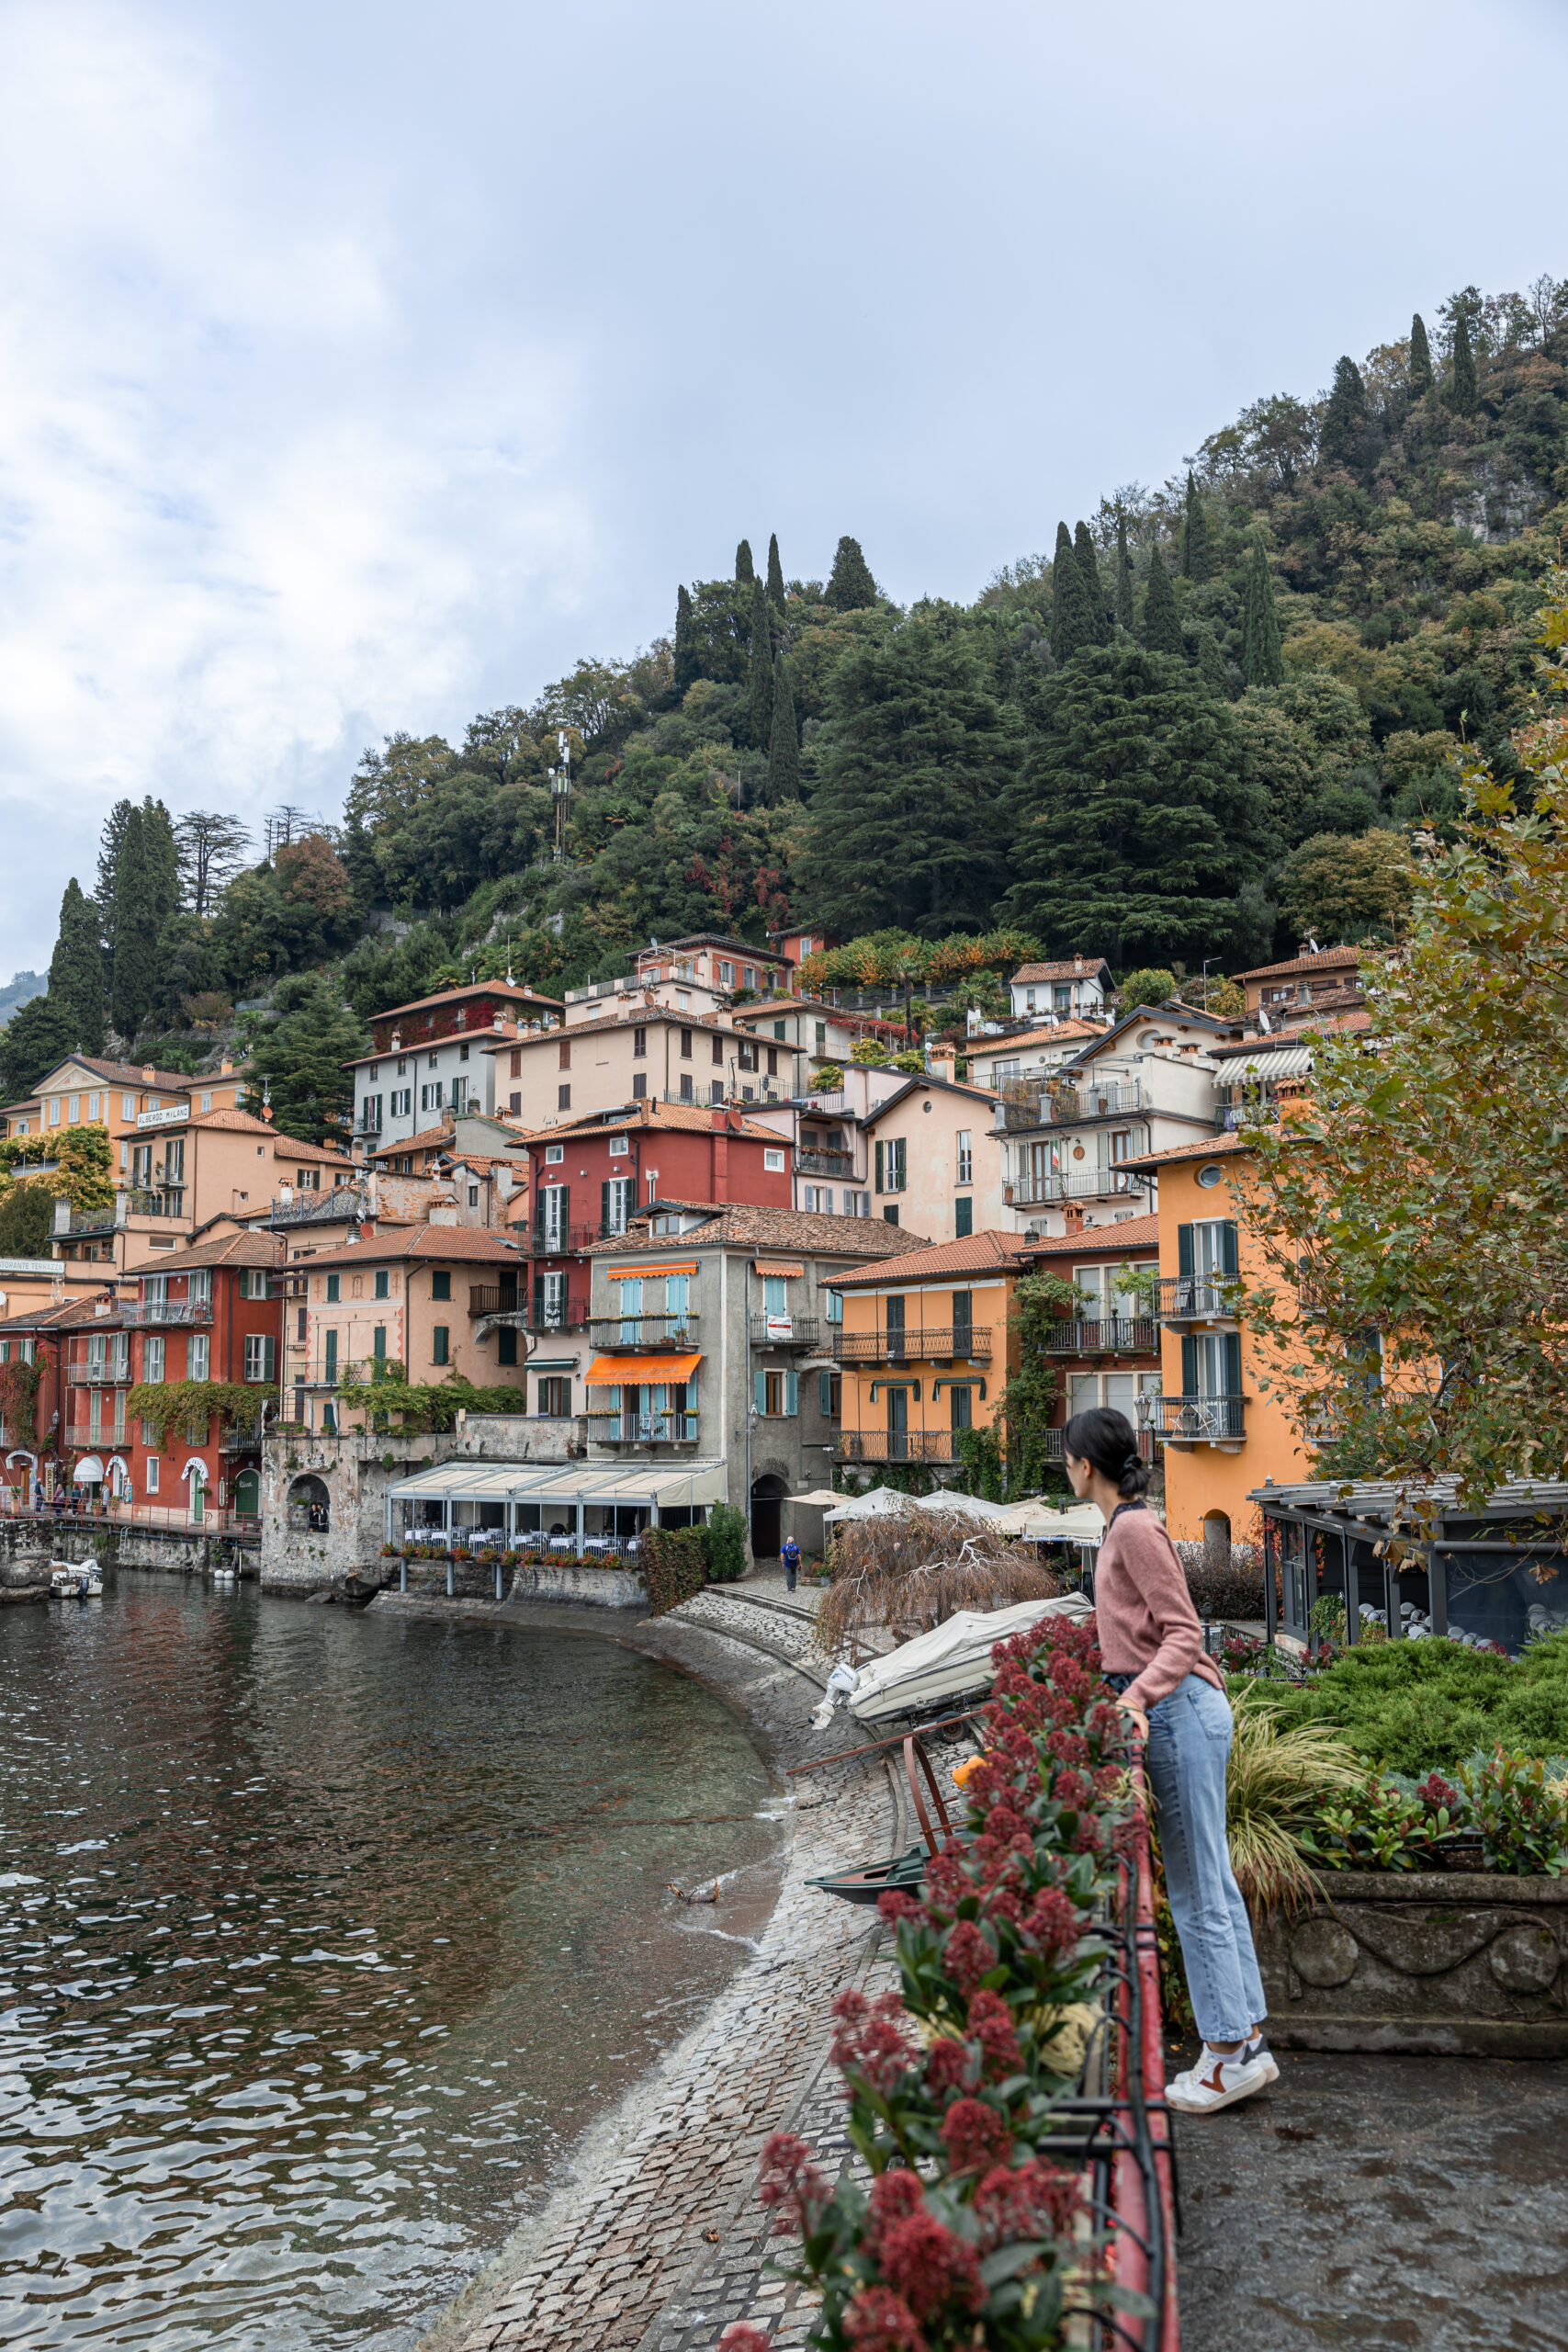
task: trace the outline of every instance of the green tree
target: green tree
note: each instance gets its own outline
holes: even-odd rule
[[[0,1194],[0,1257],[44,1261],[51,1259],[55,1193],[46,1182],[39,1180],[12,1184]]]
[[[1110,643],[1113,631],[1112,621],[1108,606],[1092,538],[1087,524],[1080,520],[1075,529],[1074,548],[1084,584],[1085,611],[1089,632],[1089,641],[1097,644]]]
[[[1213,571],[1213,553],[1207,514],[1192,472],[1190,469],[1187,479],[1181,566],[1183,575],[1196,583],[1206,581]]]
[[[748,718],[751,742],[759,749],[765,749],[771,741],[773,687],[773,651],[769,602],[763,582],[754,579],[751,593],[751,636],[748,698]]]
[[[674,665],[673,686],[677,695],[682,696],[700,673],[698,648],[696,642],[692,596],[682,583],[678,588],[674,643]]]
[[[47,993],[22,1004],[0,1032],[0,1094],[6,1104],[28,1098],[40,1080],[75,1046],[75,1038],[69,1034],[65,1014]]]
[[[1414,865],[1405,835],[1373,830],[1352,838],[1334,832],[1312,836],[1292,852],[1276,882],[1280,914],[1299,937],[1315,937],[1321,944],[1351,943],[1372,936],[1392,937],[1409,909],[1414,884]]]
[[[116,867],[116,897],[113,913],[113,988],[110,1009],[113,1024],[130,1047],[153,999],[157,982],[156,944],[161,921],[156,894],[157,871],[149,865],[144,811],[133,805],[127,814]]]
[[[1355,464],[1367,420],[1365,388],[1359,369],[1347,355],[1338,359],[1319,434],[1319,460],[1325,467],[1350,467]]]
[[[1478,403],[1477,372],[1467,316],[1461,311],[1457,319],[1453,338],[1450,383],[1449,397],[1450,405],[1456,413],[1465,416],[1474,415]]]
[[[782,647],[775,658],[768,764],[767,797],[772,806],[795,801],[799,798],[799,764],[798,740],[793,695]]]
[[[752,555],[748,539],[743,537],[737,547],[734,577],[739,587],[749,587],[755,578]]]
[[[839,612],[848,612],[869,607],[878,603],[877,587],[857,540],[846,535],[840,539],[825,594],[825,603]]]
[[[50,968],[49,989],[75,1047],[89,1054],[101,1054],[104,1046],[106,1006],[100,914],[95,902],[84,895],[73,876],[68,883],[62,903],[59,933]]]
[[[367,1036],[354,1013],[343,1003],[333,980],[315,972],[282,980],[274,993],[275,1018],[254,1038],[250,1058],[254,1074],[245,1105],[257,1115],[267,1102],[278,1133],[320,1144],[345,1142],[352,1126],[353,1075],[343,1066],[365,1050]]]
[[[1283,679],[1283,668],[1280,634],[1273,587],[1261,532],[1255,532],[1247,581],[1243,629],[1242,673],[1247,686],[1278,686]]]
[[[1085,645],[1095,641],[1083,576],[1072,537],[1065,522],[1059,522],[1052,569],[1052,594],[1050,637],[1051,650],[1059,665],[1067,662]]]
[[[820,920],[850,936],[889,925],[937,937],[962,921],[984,929],[1001,874],[998,792],[1018,754],[1017,713],[998,701],[975,633],[951,606],[921,606],[886,641],[861,643],[841,660],[832,680],[829,752],[812,804],[800,878]]]
[[[1118,1002],[1123,1014],[1140,1006],[1161,1007],[1177,993],[1176,977],[1169,969],[1159,967],[1137,968],[1124,975],[1117,989]]]
[[[174,828],[184,898],[197,918],[213,914],[224,885],[243,868],[252,845],[247,827],[220,811],[196,810],[180,817]]]
[[[1117,555],[1115,597],[1115,616],[1119,625],[1130,634],[1134,629],[1134,614],[1133,569],[1127,542],[1125,512],[1119,509],[1117,518]]]
[[[1035,746],[1007,797],[1017,880],[1003,902],[1010,916],[1061,947],[1103,954],[1115,965],[1131,962],[1140,951],[1185,956],[1218,951],[1234,921],[1237,890],[1262,872],[1273,842],[1264,795],[1248,775],[1241,739],[1228,705],[1210,695],[1184,662],[1120,640],[1111,648],[1091,649],[1037,687],[1031,713]]]
[[[1421,398],[1432,390],[1434,376],[1427,332],[1421,315],[1416,312],[1413,318],[1410,340],[1409,370],[1410,388],[1414,397]]]
[[[767,568],[767,589],[769,599],[781,616],[785,609],[785,591],[776,532],[770,537]]]
[[[1195,627],[1191,653],[1198,673],[1211,692],[1227,696],[1230,690],[1230,677],[1219,641],[1212,624],[1200,620]]]
[[[1143,616],[1143,642],[1150,652],[1180,656],[1186,649],[1174,589],[1160,549],[1156,545],[1152,554]]]

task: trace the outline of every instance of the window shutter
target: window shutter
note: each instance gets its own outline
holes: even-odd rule
[[[268,1334],[264,1340],[264,1376],[270,1383],[276,1376],[276,1337]]]
[[[793,1367],[787,1370],[785,1377],[785,1413],[793,1417],[798,1413],[798,1379],[796,1371]]]
[[[610,1181],[604,1181],[601,1186],[601,1232],[607,1234],[612,1230],[611,1186]]]
[[[1178,1226],[1179,1276],[1190,1280],[1194,1271],[1193,1227],[1190,1222]]]
[[[1190,1396],[1198,1394],[1198,1342],[1192,1336],[1183,1336],[1181,1342],[1181,1365],[1182,1395]],[[1187,1233],[1190,1240],[1190,1228],[1182,1228]]]
[[[883,1141],[877,1140],[874,1145],[874,1188],[877,1194],[883,1193],[885,1187],[884,1178],[885,1172],[885,1147]]]
[[[1222,1227],[1222,1271],[1226,1277],[1235,1277],[1238,1273],[1238,1240],[1237,1227],[1234,1221],[1225,1221]]]
[[[536,1273],[533,1283],[533,1317],[536,1326],[542,1326],[545,1313],[545,1300],[544,1279],[542,1275]]]
[[[831,1374],[825,1371],[819,1373],[819,1411],[824,1418],[830,1418],[831,1408],[830,1396],[830,1385]]]
[[[764,1371],[759,1369],[754,1372],[754,1408],[760,1413],[764,1412],[766,1408],[766,1375]]]
[[[955,1238],[965,1238],[973,1233],[973,1200],[967,1195],[956,1198],[954,1203],[955,1221]]]
[[[1228,1397],[1239,1397],[1242,1394],[1241,1362],[1241,1344],[1239,1333],[1232,1332],[1224,1335],[1224,1391]]]

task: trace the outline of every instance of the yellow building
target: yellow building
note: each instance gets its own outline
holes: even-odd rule
[[[878,1470],[889,1464],[920,1463],[938,1469],[959,1462],[959,1431],[992,1427],[1018,1342],[1009,1327],[1009,1313],[1021,1274],[1032,1271],[1021,1237],[986,1230],[824,1280],[842,1300],[842,1323],[834,1327],[831,1346],[840,1376],[839,1463]]]
[[[1157,1295],[1162,1356],[1162,1396],[1141,1400],[1140,1411],[1165,1439],[1167,1524],[1174,1539],[1201,1540],[1208,1522],[1224,1521],[1234,1541],[1253,1541],[1256,1510],[1247,1498],[1269,1478],[1279,1484],[1313,1476],[1310,1460],[1290,1419],[1287,1396],[1263,1393],[1258,1342],[1236,1323],[1233,1284],[1262,1274],[1262,1259],[1237,1216],[1234,1190],[1245,1191],[1251,1158],[1235,1134],[1201,1138],[1127,1163],[1158,1179],[1159,1283]]]

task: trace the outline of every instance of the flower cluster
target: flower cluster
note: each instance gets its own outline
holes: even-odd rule
[[[778,2133],[764,2150],[761,2195],[781,2235],[798,2242],[798,2266],[785,2273],[817,2289],[823,2303],[813,2341],[826,2352],[956,2352],[959,2346],[1039,2352],[1060,2342],[1066,2272],[1076,2268],[1080,2292],[1100,2292],[1098,2266],[1083,2246],[1079,2178],[1049,2161],[1054,2109],[1077,2081],[1057,2070],[1063,2018],[1091,1993],[1102,1954],[1091,1925],[1133,1817],[1122,1718],[1105,1690],[1091,1628],[1054,1618],[998,1647],[980,1759],[965,1773],[966,1828],[930,1861],[920,1894],[885,1894],[882,1913],[896,1928],[902,1991],[873,2000],[852,1990],[838,1996],[831,2056],[845,2081],[851,2139],[871,2170],[871,2185],[825,2179],[797,2136]],[[722,2338],[723,2352],[758,2352],[755,2331],[738,2324]]]

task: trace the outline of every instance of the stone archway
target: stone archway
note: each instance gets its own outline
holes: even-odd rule
[[[758,1562],[778,1558],[782,1539],[782,1502],[787,1491],[785,1481],[774,1474],[762,1474],[753,1479],[750,1498],[750,1527],[753,1555]]]
[[[330,1530],[330,1495],[324,1481],[313,1474],[303,1474],[291,1481],[287,1500],[287,1523],[290,1532],[324,1533]]]

